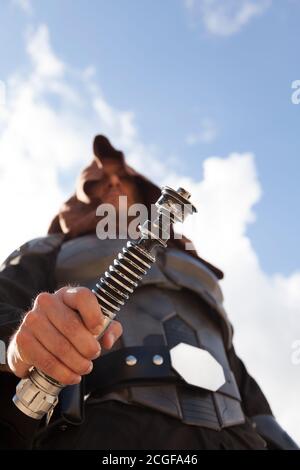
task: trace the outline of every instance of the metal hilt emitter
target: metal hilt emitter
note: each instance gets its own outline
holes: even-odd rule
[[[100,304],[102,312],[105,317],[104,327],[98,337],[99,340],[137,286],[139,282],[151,267],[155,260],[153,249],[158,246],[166,247],[169,238],[172,225],[176,222],[183,222],[188,214],[192,214],[196,209],[189,200],[190,194],[181,187],[176,191],[165,185],[161,191],[161,195],[156,203],[157,215],[154,221],[147,220],[139,229],[141,234],[137,241],[129,242],[118,255],[113,263],[100,279],[92,290]],[[42,419],[46,414],[50,415],[58,401],[58,395],[65,386],[48,376],[42,371],[32,368],[28,377],[21,380],[18,385],[13,400],[16,406],[29,417],[36,419]]]

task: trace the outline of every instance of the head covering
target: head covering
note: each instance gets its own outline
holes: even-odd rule
[[[161,189],[144,176],[136,171],[126,163],[123,152],[116,150],[105,136],[101,135],[96,135],[93,145],[94,155],[92,162],[81,173],[77,181],[75,194],[70,197],[62,206],[57,214],[52,221],[48,230],[48,234],[59,233],[64,233],[67,239],[75,238],[90,233],[95,233],[97,223],[99,222],[99,216],[96,216],[96,210],[99,205],[99,199],[91,198],[90,189],[93,183],[102,179],[104,175],[103,168],[105,164],[105,159],[112,158],[119,160],[127,173],[135,179],[141,193],[143,197],[143,201],[149,210],[152,204],[154,204],[161,195]],[[202,261],[219,279],[223,279],[223,272],[200,257],[195,250],[188,250],[188,253]],[[184,237],[180,239],[175,239],[173,233],[167,245],[186,251],[185,244],[191,241]]]

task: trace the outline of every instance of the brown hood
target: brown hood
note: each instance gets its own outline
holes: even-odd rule
[[[68,199],[62,206],[57,214],[52,221],[48,230],[48,234],[59,233],[64,233],[67,239],[71,239],[89,233],[95,233],[97,223],[99,222],[99,218],[96,214],[96,210],[100,201],[91,199],[89,192],[92,183],[100,180],[103,176],[103,162],[107,157],[119,159],[128,173],[135,178],[142,194],[146,205],[148,209],[156,202],[161,193],[160,189],[148,179],[136,171],[126,163],[123,152],[116,150],[105,136],[101,135],[97,135],[94,140],[93,148],[94,152],[94,157],[91,163],[81,173],[77,181],[75,194]],[[188,253],[202,261],[219,279],[223,279],[223,272],[200,257],[195,250],[189,250]],[[185,251],[185,243],[189,240],[185,237],[181,239],[170,238],[169,245]]]

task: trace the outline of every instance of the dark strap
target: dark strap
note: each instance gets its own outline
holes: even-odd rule
[[[113,386],[144,380],[150,381],[155,380],[170,380],[174,382],[178,378],[178,374],[171,369],[170,355],[166,346],[138,346],[134,347],[123,348],[104,355],[94,361],[94,367],[92,372],[85,377],[85,389],[86,393],[90,393],[96,390],[100,390],[109,388]],[[160,365],[155,365],[152,358],[156,355],[161,355],[164,362]],[[128,356],[134,356],[137,360],[136,365],[127,365],[126,360]]]
[[[172,369],[169,349],[165,346],[161,345],[159,346],[140,346],[123,348],[106,354],[94,361],[94,367],[92,372],[85,377],[85,390],[86,394],[94,392],[111,391],[112,387],[138,384],[153,383],[164,383],[169,382],[173,383],[184,384],[191,388],[198,388],[188,384]],[[240,396],[233,375],[230,371],[225,371],[226,383],[217,391],[240,401]],[[128,365],[126,360],[129,356],[134,356],[137,360],[135,365]],[[163,363],[159,365],[155,364],[153,358],[158,355],[163,358]]]

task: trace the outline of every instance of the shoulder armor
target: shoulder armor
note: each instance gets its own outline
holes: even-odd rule
[[[31,240],[25,243],[11,253],[5,260],[0,267],[0,272],[6,267],[11,264],[18,264],[20,258],[27,255],[38,254],[46,254],[60,247],[62,243],[64,238],[64,234],[58,233],[60,234],[53,234],[48,236],[40,237]]]

